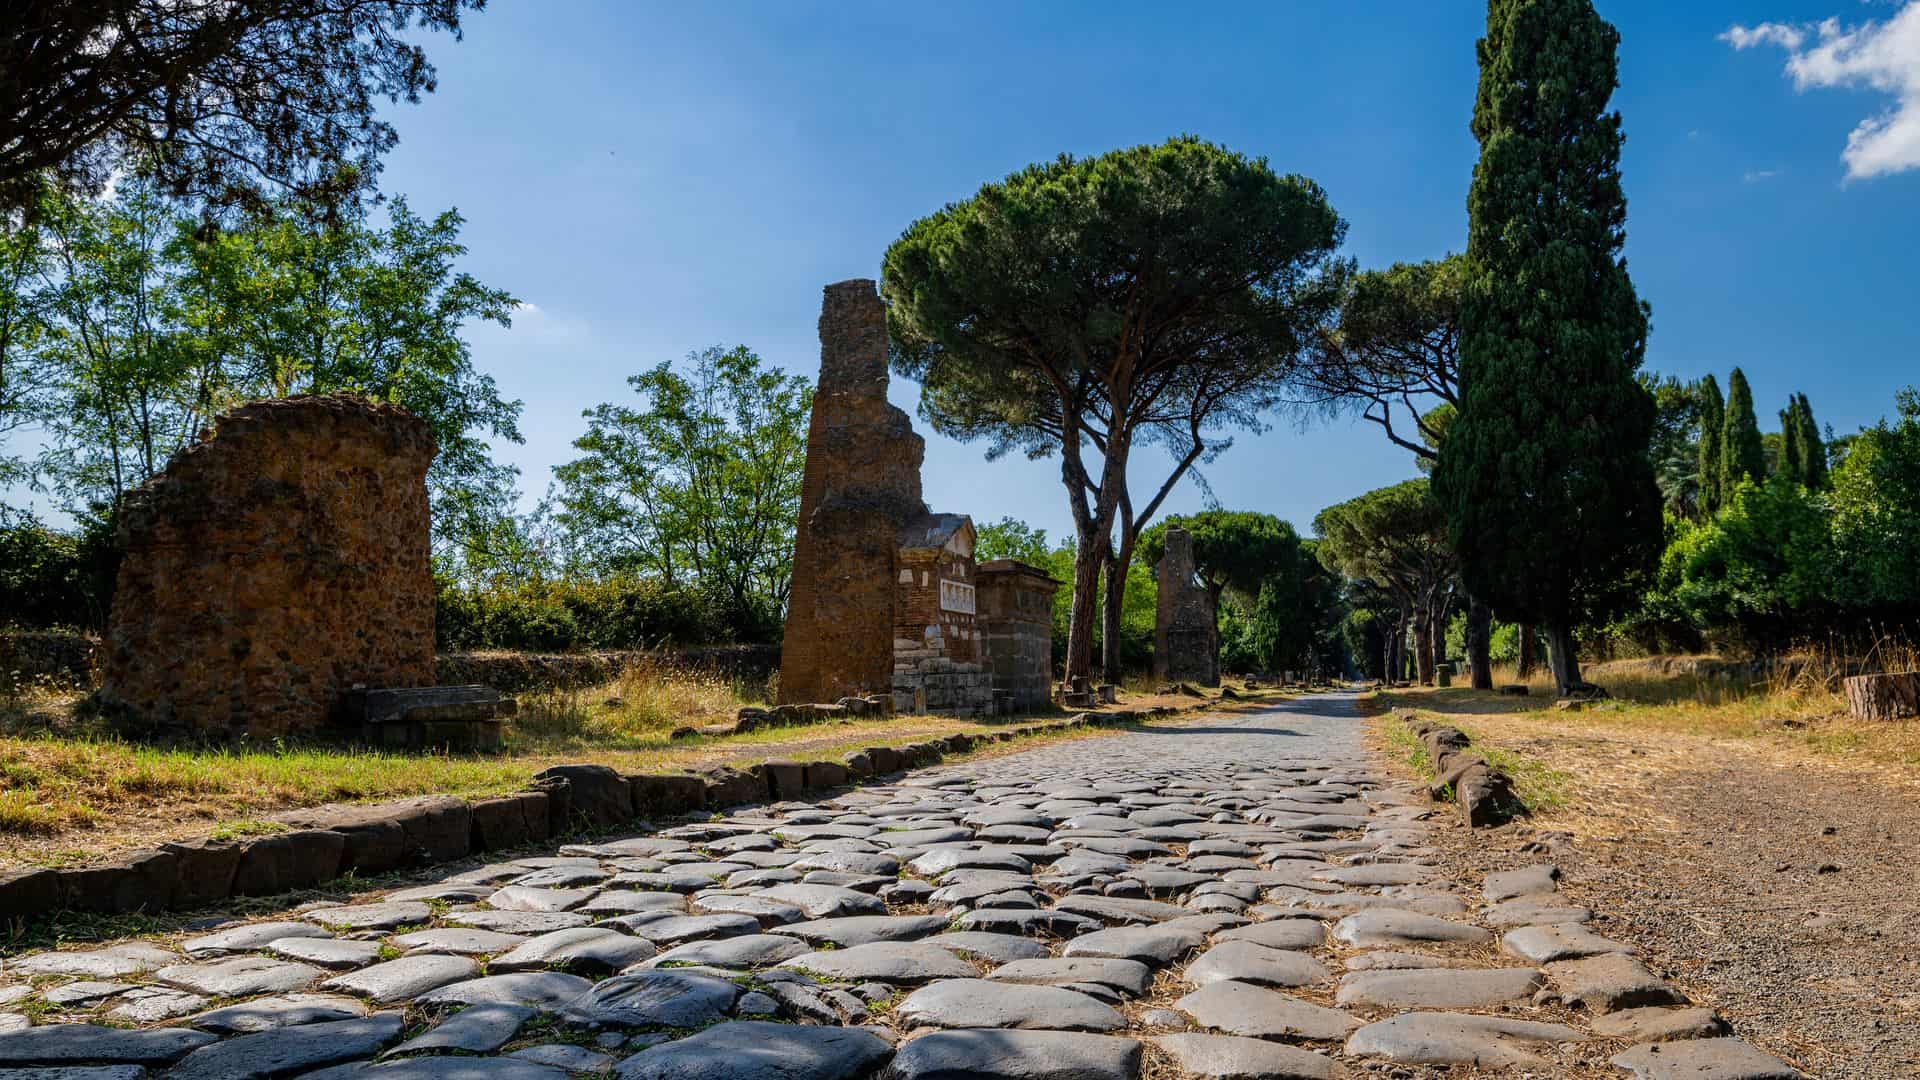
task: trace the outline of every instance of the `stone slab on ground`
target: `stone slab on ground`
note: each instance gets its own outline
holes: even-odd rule
[[[1260,1039],[1232,1036],[1181,1033],[1153,1037],[1150,1041],[1166,1052],[1178,1067],[1188,1074],[1207,1080],[1330,1080],[1343,1071],[1337,1063],[1321,1054]]]
[[[650,1047],[620,1062],[614,1073],[622,1080],[851,1080],[864,1076],[893,1056],[892,1045],[870,1033],[856,1029],[731,1020],[688,1037]]]
[[[1359,1028],[1346,1040],[1345,1051],[1355,1057],[1377,1057],[1404,1064],[1450,1065],[1534,1069],[1550,1064],[1539,1051],[1543,1048],[1581,1041],[1581,1033],[1565,1026],[1496,1016],[1423,1012],[1400,1015]]]
[[[909,995],[893,1011],[893,1016],[904,1024],[951,1028],[1001,1028],[1109,1032],[1126,1027],[1125,1018],[1111,1007],[1086,994],[1053,986],[1011,984],[975,978],[956,978],[933,983]]]
[[[904,1043],[882,1074],[882,1080],[960,1080],[967,1077],[983,1080],[1134,1080],[1140,1075],[1142,1044],[1130,1038],[1054,1031],[969,1030],[936,1032]]]
[[[1641,1044],[1612,1058],[1612,1064],[1641,1080],[1804,1080],[1804,1073],[1738,1039],[1716,1038],[1710,1039]]]

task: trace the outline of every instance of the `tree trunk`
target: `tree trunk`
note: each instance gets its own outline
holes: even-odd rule
[[[1414,670],[1417,681],[1422,685],[1432,685],[1434,681],[1433,652],[1431,642],[1432,632],[1431,607],[1422,597],[1414,602],[1412,634]]]
[[[1517,677],[1523,681],[1531,677],[1537,667],[1536,644],[1534,625],[1523,623],[1517,626],[1518,649],[1517,662]]]
[[[1103,557],[1102,652],[1103,682],[1117,685],[1121,682],[1122,672],[1121,647],[1121,618],[1124,601],[1126,571],[1124,565],[1109,545]]]
[[[1492,612],[1488,606],[1470,598],[1466,626],[1466,646],[1471,688],[1479,690],[1489,690],[1493,688],[1490,655]]]
[[[1102,547],[1092,535],[1082,535],[1077,543],[1066,655],[1064,662],[1064,680],[1070,684],[1077,678],[1088,678],[1092,665],[1092,632],[1095,622],[1100,573]]]
[[[1893,720],[1920,716],[1920,671],[1912,672],[1864,675],[1843,679],[1843,686],[1851,714],[1856,718],[1870,720]]]
[[[1449,591],[1441,590],[1436,593],[1431,620],[1431,656],[1436,675],[1439,668],[1447,662],[1446,642],[1447,632],[1447,616],[1450,595]]]
[[[1554,625],[1549,630],[1550,661],[1558,692],[1564,696],[1574,688],[1583,684],[1571,629],[1565,625]]]

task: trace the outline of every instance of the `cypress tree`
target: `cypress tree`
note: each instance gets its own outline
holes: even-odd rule
[[[1720,498],[1724,504],[1742,480],[1758,483],[1766,476],[1764,449],[1749,384],[1741,369],[1736,368],[1731,372],[1721,434]]]
[[[1617,31],[1585,0],[1489,0],[1487,36],[1477,44],[1481,76],[1471,129],[1482,147],[1469,197],[1468,286],[1461,313],[1460,406],[1432,476],[1469,593],[1488,602],[1502,619],[1540,625],[1548,634],[1556,680],[1563,693],[1582,685],[1572,643],[1575,625],[1607,617],[1632,602],[1634,581],[1655,562],[1662,542],[1661,499],[1646,452],[1655,420],[1654,399],[1635,379],[1644,351],[1649,319],[1621,258],[1627,209],[1620,179],[1621,119],[1606,106],[1617,84]]]
[[[1799,440],[1800,428],[1799,402],[1794,398],[1790,398],[1789,408],[1779,411],[1778,416],[1781,426],[1781,447],[1779,457],[1773,469],[1773,478],[1800,485],[1804,481],[1805,464]]]
[[[1698,479],[1699,493],[1698,502],[1702,515],[1709,517],[1719,509],[1720,437],[1724,414],[1724,401],[1717,381],[1711,373],[1700,381],[1698,391],[1699,396]]]
[[[1825,445],[1812,412],[1809,398],[1803,393],[1797,397],[1800,426],[1798,441],[1803,460],[1802,483],[1810,490],[1819,490],[1825,486],[1827,475],[1827,459]]]

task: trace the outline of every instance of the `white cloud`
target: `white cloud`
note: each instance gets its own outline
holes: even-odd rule
[[[1751,170],[1745,173],[1743,179],[1745,183],[1751,184],[1758,183],[1771,179],[1780,175],[1780,170],[1774,169],[1764,169],[1762,170]]]
[[[1799,91],[1815,88],[1866,88],[1892,96],[1893,102],[1882,111],[1861,121],[1850,133],[1842,156],[1850,179],[1868,179],[1920,168],[1920,0],[1910,0],[1886,22],[1872,21],[1846,27],[1835,17],[1807,27],[1765,23],[1751,28],[1735,25],[1719,37],[1737,50],[1774,44],[1788,51],[1786,71]]]

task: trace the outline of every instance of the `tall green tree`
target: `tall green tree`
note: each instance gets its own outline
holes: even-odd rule
[[[1773,472],[1774,479],[1803,485],[1805,460],[1800,441],[1801,428],[1799,418],[1799,405],[1797,397],[1790,397],[1789,406],[1776,413],[1781,426],[1779,457]]]
[[[1182,477],[1231,446],[1230,430],[1262,428],[1264,414],[1279,401],[1300,350],[1335,311],[1345,268],[1334,256],[1345,227],[1317,184],[1196,138],[1180,137],[1164,143],[1032,166],[910,225],[885,255],[882,290],[888,302],[896,371],[922,383],[921,414],[940,432],[966,441],[986,439],[990,458],[1016,450],[1037,458],[1058,454],[1076,535],[1066,676],[1090,674],[1098,584],[1105,569],[1107,622],[1120,617],[1138,536]],[[1172,461],[1162,480],[1136,499],[1129,477],[1140,446],[1159,446]],[[1116,634],[1108,633],[1107,668],[1117,676]]]
[[[1166,529],[1176,525],[1190,532],[1196,572],[1218,612],[1223,594],[1230,589],[1249,602],[1255,598],[1269,575],[1297,558],[1301,540],[1289,523],[1269,514],[1215,509],[1194,514],[1172,516],[1142,532],[1137,554],[1148,567],[1155,567],[1164,553]]]
[[[627,380],[641,400],[638,408],[607,403],[586,412],[588,431],[573,444],[581,456],[556,468],[558,520],[584,568],[595,571],[635,571],[673,585],[696,585],[728,608],[729,622],[750,632],[776,624],[783,612],[791,577],[792,532],[798,515],[811,391],[805,379],[781,373],[744,346],[711,348],[691,354],[683,368],[665,362]]]
[[[1792,411],[1797,425],[1796,441],[1800,454],[1796,479],[1810,490],[1817,491],[1826,487],[1828,470],[1826,447],[1806,394],[1796,394]]]
[[[1724,425],[1725,403],[1716,378],[1710,373],[1701,379],[1699,386],[1698,441],[1697,473],[1698,477],[1698,505],[1703,515],[1712,516],[1721,506],[1721,430]]]
[[[1719,488],[1721,503],[1725,503],[1742,482],[1760,483],[1767,475],[1763,437],[1759,428],[1750,386],[1742,370],[1735,367],[1730,376],[1727,399],[1720,437],[1721,449]]]
[[[485,0],[12,0],[0,25],[0,206],[29,207],[51,186],[92,196],[128,157],[156,168],[165,188],[226,200],[264,201],[268,192],[312,194],[325,187],[334,165],[351,164],[370,175],[397,138],[391,125],[379,118],[381,100],[414,102],[435,88],[435,70],[407,31],[416,28],[459,35],[463,10],[480,8]]]
[[[1617,84],[1617,33],[1586,0],[1489,0],[1487,35],[1477,45],[1481,74],[1472,127],[1481,149],[1469,197],[1469,289],[1462,313],[1461,406],[1442,448],[1433,480],[1469,590],[1505,618],[1547,627],[1556,679],[1564,693],[1582,684],[1572,636],[1575,625],[1623,606],[1632,599],[1631,581],[1655,562],[1662,540],[1660,496],[1646,454],[1655,416],[1652,398],[1634,377],[1643,356],[1649,317],[1632,286],[1623,257],[1626,204],[1620,181],[1621,122],[1606,106]]]

